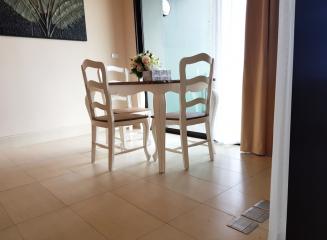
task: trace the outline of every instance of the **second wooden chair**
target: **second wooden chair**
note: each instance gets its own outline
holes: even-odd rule
[[[83,75],[86,92],[86,103],[91,122],[92,130],[92,151],[91,158],[93,163],[95,162],[96,146],[108,149],[108,167],[110,172],[112,170],[115,150],[115,128],[120,127],[129,126],[135,124],[143,124],[143,146],[147,160],[150,160],[150,154],[148,153],[147,144],[149,133],[149,129],[148,116],[144,114],[118,113],[115,114],[112,108],[111,99],[108,89],[109,86],[107,80],[105,67],[103,63],[89,60],[85,60],[81,67]],[[97,142],[97,127],[108,129],[107,133],[108,137],[108,146]],[[89,79],[87,71],[88,69],[95,70],[98,80]],[[129,149],[120,153],[128,152],[140,149],[140,148]],[[97,93],[101,96],[100,100],[96,100],[95,96]]]

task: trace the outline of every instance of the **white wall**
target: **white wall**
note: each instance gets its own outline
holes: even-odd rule
[[[269,240],[286,240],[286,235],[287,214],[288,196],[289,161],[291,116],[292,98],[293,61],[294,45],[294,36],[295,10],[296,0],[281,0],[279,4],[279,29],[277,70],[276,87],[274,130],[274,137],[272,163],[271,196],[271,203],[269,231]]]
[[[126,26],[125,16],[131,8],[125,10],[126,6],[130,6],[131,0],[122,1],[112,0],[84,0],[88,41],[84,42],[12,37],[0,36],[0,137],[29,133],[40,132],[69,127],[73,127],[89,124],[89,120],[84,105],[85,91],[80,69],[81,62],[86,58],[96,59],[107,63],[125,65],[128,55],[125,47],[126,39],[125,32],[130,26]],[[119,53],[121,59],[115,60],[111,59],[111,52]],[[130,41],[132,45],[135,41]]]

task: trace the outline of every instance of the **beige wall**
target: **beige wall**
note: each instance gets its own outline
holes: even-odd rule
[[[133,21],[133,11],[132,0],[84,0],[88,41],[86,42],[10,37],[0,36],[0,137],[27,133],[40,132],[74,126],[81,126],[90,123],[84,105],[84,97],[85,93],[80,70],[80,65],[83,59],[88,58],[99,60],[108,64],[127,65],[127,57],[134,54],[135,44]],[[120,54],[120,58],[116,60],[110,58],[112,52]]]

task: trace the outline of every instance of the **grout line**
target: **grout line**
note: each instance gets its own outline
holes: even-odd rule
[[[5,212],[9,219],[10,219],[11,225],[5,228],[6,229],[16,225],[14,221],[7,210],[1,202],[0,200],[0,206]],[[1,229],[0,231],[2,231]]]
[[[110,194],[121,200],[125,203],[130,205],[134,207],[140,211],[148,216],[152,217],[153,218],[161,223],[163,224],[159,226],[158,227],[158,228],[166,224],[168,224],[167,223],[160,219],[156,216],[152,215],[152,214],[145,211],[137,206],[136,206],[128,201],[117,195],[112,192],[105,192],[107,193],[103,193],[103,196],[109,193]],[[75,213],[81,218],[85,221],[81,215],[77,212],[75,212],[71,205],[69,208],[70,209]],[[85,201],[87,200],[82,200],[84,201],[78,202],[80,203]],[[91,226],[95,228],[94,226],[90,224]],[[73,203],[76,204],[78,203]],[[93,197],[95,197],[94,195]],[[98,195],[97,197],[99,197]]]
[[[141,235],[141,236],[136,238],[136,240],[140,239],[158,230],[162,227],[168,224],[165,223],[164,225],[161,225],[150,231]]]
[[[14,226],[17,231],[19,236],[20,236],[22,240],[25,240],[26,239],[19,228],[18,225],[16,225]]]
[[[227,188],[218,184],[210,182],[204,181],[203,182],[209,183],[213,185],[215,185],[219,188],[226,189],[217,194],[213,194],[215,195],[211,197],[205,200],[206,201],[201,201],[185,194],[186,193],[181,192],[163,184],[158,183],[154,182],[153,182],[148,178],[152,178],[151,176],[146,178],[143,180],[147,182],[169,190],[183,196],[191,200],[195,201],[199,203],[204,203],[219,196],[221,194],[227,191],[230,188]],[[196,178],[192,176],[191,176],[189,177]],[[201,180],[202,181],[201,179],[197,179],[197,180]]]
[[[150,216],[154,218],[164,224],[166,224],[168,223],[151,213],[146,211],[133,203],[128,200],[125,199],[113,192],[111,192],[111,194],[127,203],[130,205],[131,205],[141,211],[145,214]]]
[[[102,236],[106,239],[108,240],[110,239],[106,237],[108,236],[106,236],[101,232],[97,230],[95,226],[94,226],[90,223],[89,223],[85,220],[84,219],[82,216],[71,207],[69,206],[68,208],[86,224],[89,226],[96,232]]]
[[[63,206],[57,209],[51,210],[41,214],[37,216],[32,217],[25,220],[21,221],[17,223],[13,220],[9,213],[6,209],[0,201],[0,203],[7,214],[10,218],[12,222],[15,226],[17,226],[26,222],[37,218],[43,216],[54,213],[54,212],[59,211],[67,207],[67,203],[66,205],[61,199],[59,199],[50,191],[44,186],[40,183],[39,182],[35,182],[27,185],[32,185],[37,183],[38,184],[42,187],[43,187],[45,191],[49,192],[53,197],[61,203],[63,204]],[[15,189],[9,189],[12,190],[16,190],[17,188]],[[26,185],[22,186],[24,187],[28,186]]]

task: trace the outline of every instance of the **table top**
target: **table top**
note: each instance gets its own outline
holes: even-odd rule
[[[133,81],[127,82],[121,81],[109,81],[109,85],[140,85],[157,84],[167,84],[176,83],[180,83],[180,80],[157,80],[153,81]]]

